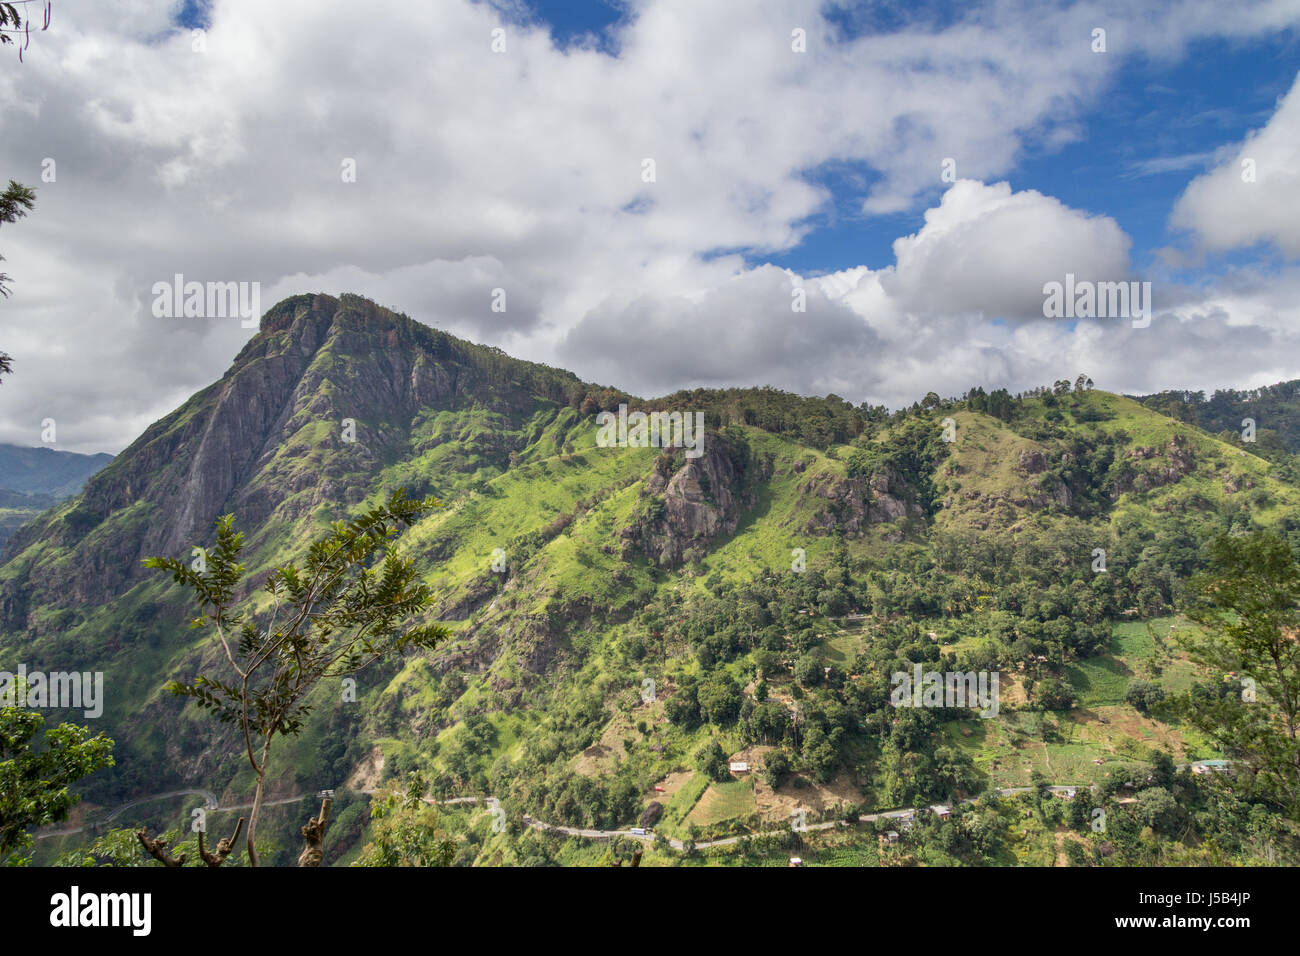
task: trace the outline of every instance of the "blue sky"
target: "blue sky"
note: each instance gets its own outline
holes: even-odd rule
[[[1125,60],[1103,102],[1079,115],[1079,140],[1062,146],[1026,148],[1006,178],[1015,190],[1035,189],[1077,208],[1114,217],[1133,240],[1133,259],[1140,269],[1159,267],[1155,251],[1182,240],[1166,228],[1170,212],[1190,177],[1211,167],[1215,150],[1241,141],[1249,131],[1264,125],[1300,70],[1300,35],[1290,32],[1241,40],[1218,37],[1195,41],[1185,55],[1173,61],[1139,55]],[[922,228],[925,203],[906,213],[868,216],[860,209],[868,187],[878,178],[866,163],[832,162],[806,171],[806,180],[832,192],[830,207],[809,220],[810,232],[797,247],[774,254],[742,249],[716,250],[742,253],[750,264],[770,263],[813,275],[862,265],[880,269],[893,262],[893,240]],[[843,40],[920,25],[942,30],[969,14],[969,4],[925,0],[903,5],[880,0],[855,3],[827,3],[821,11]],[[547,25],[557,47],[598,40],[598,48],[615,55],[609,32],[631,16],[623,3],[532,0],[527,5],[537,20]],[[1223,267],[1254,260],[1256,253],[1219,256],[1214,264]]]
[[[211,0],[181,0],[181,4],[175,18],[177,24],[188,29],[208,27],[210,20],[210,10]]]

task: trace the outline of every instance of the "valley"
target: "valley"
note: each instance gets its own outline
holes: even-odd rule
[[[305,295],[276,304],[224,377],[152,426],[75,494],[17,532],[0,565],[0,666],[103,672],[104,715],[91,723],[114,740],[115,766],[87,778],[74,818],[36,840],[37,862],[50,862],[124,827],[181,831],[191,808],[185,801],[134,802],[179,790],[208,793],[213,829],[227,830],[254,787],[237,735],[164,687],[221,663],[218,645],[186,626],[194,611],[184,591],[142,561],[212,547],[215,520],[234,514],[251,582],[297,556],[332,523],[378,505],[399,488],[440,502],[395,540],[431,592],[431,619],[448,628],[445,640],[316,686],[299,734],[278,738],[269,768],[266,861],[288,866],[315,792],[335,792],[324,863],[352,864],[375,837],[370,811],[376,793],[419,781],[425,801],[395,814],[435,813],[456,865],[625,862],[644,843],[643,865],[756,864],[982,865],[1258,863],[1296,852],[1296,820],[1276,809],[1277,792],[1192,768],[1203,760],[1250,761],[1196,717],[1241,696],[1241,675],[1207,668],[1193,650],[1208,634],[1189,615],[1189,582],[1206,568],[1206,543],[1218,534],[1265,530],[1300,538],[1300,487],[1292,450],[1256,450],[1126,397],[1067,380],[1017,396],[977,388],[948,400],[932,393],[899,412],[762,388],[687,391],[647,400],[455,338],[356,296]],[[891,705],[892,675],[914,670],[998,676],[996,716],[968,707]],[[601,415],[623,407],[702,417],[708,437],[691,448],[600,441]],[[271,598],[251,588],[240,598],[265,615]],[[503,825],[469,800],[497,798]],[[898,828],[911,808],[946,807]]]

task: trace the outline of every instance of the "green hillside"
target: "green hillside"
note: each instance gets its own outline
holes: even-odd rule
[[[630,852],[630,843],[575,841],[526,823],[621,831],[645,821],[666,840],[747,839],[688,855],[658,843],[645,856],[652,863],[784,861],[792,812],[813,821],[979,797],[996,788],[1095,784],[1108,795],[1158,775],[1157,751],[1180,764],[1222,755],[1172,710],[1130,704],[1133,683],[1156,685],[1168,697],[1233,688],[1190,663],[1180,641],[1188,576],[1203,568],[1203,544],[1218,532],[1271,527],[1300,542],[1300,484],[1288,453],[1264,457],[1133,399],[1085,388],[928,399],[899,413],[762,389],[686,392],[649,402],[437,332],[357,297],[300,296],[275,306],[224,378],[154,425],[74,498],[53,507],[19,534],[0,570],[0,666],[104,671],[108,697],[100,727],[116,740],[117,767],[87,781],[82,812],[90,823],[133,797],[192,787],[215,791],[223,807],[247,800],[253,781],[233,735],[162,689],[217,652],[185,624],[193,615],[176,586],[140,566],[148,554],[183,556],[212,541],[214,518],[231,511],[248,536],[253,577],[296,554],[331,521],[377,503],[398,486],[444,504],[402,535],[399,548],[422,568],[452,637],[441,647],[359,671],[356,703],[322,685],[303,735],[277,745],[273,793],[283,799],[335,788],[342,796],[326,860],[348,863],[366,839],[365,790],[422,769],[438,798],[498,796],[510,825],[496,833],[487,814],[454,804],[440,824],[458,837],[457,863],[597,863]],[[903,856],[918,862],[1051,863],[1062,808],[1025,820],[1008,797],[958,807],[988,831],[967,845],[919,823]],[[682,448],[599,447],[596,414],[619,406],[705,413],[704,454],[688,458]],[[907,708],[890,704],[892,674],[913,667],[1001,675],[997,717],[957,707]],[[839,865],[882,862],[874,825],[798,836],[811,861]],[[1257,849],[1231,821],[1251,807],[1213,805],[1220,821],[1191,842],[1246,863]],[[269,820],[269,861],[291,861],[301,814],[290,805]],[[115,822],[180,826],[190,799],[153,804]],[[1187,860],[1191,843],[1153,838],[1164,861]],[[45,855],[85,842],[85,832],[41,842]],[[1202,786],[1182,771],[1178,787]]]

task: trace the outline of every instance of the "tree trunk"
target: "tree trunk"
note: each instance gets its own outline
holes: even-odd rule
[[[310,818],[308,824],[302,827],[301,832],[306,844],[298,860],[299,867],[319,867],[323,859],[323,836],[329,820],[333,800],[326,796],[322,801],[320,814],[316,817]]]
[[[247,847],[250,867],[258,867],[260,863],[255,847],[255,833],[263,801],[266,770],[271,738],[267,737],[263,746],[261,762],[257,769],[258,775],[254,803],[249,816],[247,840]]]
[[[263,799],[264,785],[264,773],[259,773],[253,806],[249,818],[247,840],[247,848],[250,867],[256,867],[260,865],[254,842],[257,824]]]

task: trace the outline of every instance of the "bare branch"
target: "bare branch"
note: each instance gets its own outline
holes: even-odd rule
[[[182,853],[177,857],[172,857],[168,850],[168,841],[163,840],[161,836],[156,838],[150,838],[143,827],[136,834],[140,842],[147,852],[166,867],[180,867],[184,865],[186,854]]]

